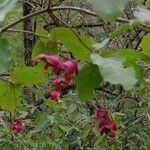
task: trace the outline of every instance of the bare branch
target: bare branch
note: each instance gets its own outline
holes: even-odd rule
[[[4,32],[8,30],[6,29],[8,29],[23,21],[24,20],[26,20],[27,19],[38,15],[41,14],[48,12],[48,8],[45,8],[45,9],[35,12],[21,18],[14,22],[10,24],[5,27],[1,28],[0,32]],[[72,10],[82,12],[88,15],[90,15],[96,17],[97,17],[96,13],[86,9],[78,7],[69,6],[65,6],[63,7],[51,7],[50,9],[51,11],[66,10]],[[149,32],[150,30],[150,25],[145,24],[141,24],[140,28],[143,30],[146,30],[144,31]],[[128,23],[129,21],[128,19],[120,18],[118,18],[117,21],[123,23]]]

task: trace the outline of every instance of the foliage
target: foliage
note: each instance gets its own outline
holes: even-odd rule
[[[119,1],[115,0],[95,0],[91,3],[97,14],[88,10],[76,7],[72,5],[67,7],[59,5],[63,2],[58,0],[53,2],[45,0],[43,4],[36,4],[31,2],[31,6],[37,11],[14,22],[9,19],[7,15],[14,5],[23,2],[9,1],[0,3],[0,22],[5,21],[0,30],[0,109],[0,146],[4,149],[56,149],[60,150],[85,149],[92,149],[96,150],[101,149],[149,149],[149,128],[148,124],[150,119],[148,111],[150,107],[149,98],[149,83],[150,41],[149,26],[149,10],[143,7],[137,11],[131,11],[134,6],[134,2],[126,0]],[[23,53],[23,36],[34,43],[34,47],[28,52],[32,51],[30,67],[25,65],[23,59],[18,57],[18,49]],[[35,25],[35,32],[22,30],[22,26],[18,26],[20,30],[16,30],[11,27],[31,17]],[[95,19],[100,21],[103,28],[100,27],[93,29],[90,24],[89,29],[83,29],[89,25],[83,23],[97,15],[102,18]],[[14,35],[6,33],[7,31],[12,32],[23,32],[24,35],[18,34],[17,40]],[[135,16],[136,19],[130,19],[130,13]],[[86,13],[91,17],[87,18],[82,14]],[[102,35],[95,36],[99,30]],[[69,9],[68,17],[64,12]],[[46,9],[48,1],[48,6],[53,7],[50,9]],[[49,29],[49,24],[48,20],[52,21]],[[58,11],[60,8],[60,12],[53,13],[53,11]],[[24,58],[26,58],[27,53],[24,53]],[[10,20],[10,26],[6,21]],[[44,19],[48,24],[44,25]],[[80,22],[81,25],[74,26]],[[63,1],[66,5],[69,2]],[[34,35],[33,39],[29,36]],[[122,15],[123,18],[117,18]],[[106,32],[103,36],[103,30]],[[74,3],[82,3],[78,1]],[[75,15],[76,19],[72,19]]]

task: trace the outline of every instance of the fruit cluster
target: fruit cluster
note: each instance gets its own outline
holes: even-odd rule
[[[55,87],[55,89],[51,91],[49,95],[51,100],[56,101],[58,102],[59,98],[61,95],[63,90],[65,90],[69,85],[69,84],[73,77],[73,75],[77,70],[77,63],[74,59],[64,60],[60,58],[56,55],[52,54],[39,54],[34,60],[35,63],[37,63],[42,60],[46,63],[44,68],[47,69],[50,67],[51,67],[53,71],[57,76],[52,82]]]
[[[109,118],[109,115],[107,111],[102,109],[97,109],[96,112],[96,114],[95,114],[98,119],[98,126],[100,134],[103,135],[104,133],[106,134],[111,138],[115,138],[116,134],[116,125],[114,121]]]
[[[10,124],[9,127],[11,130],[12,131],[15,133],[20,133],[21,132],[23,128],[23,125],[21,121],[22,120],[16,119],[16,121]]]

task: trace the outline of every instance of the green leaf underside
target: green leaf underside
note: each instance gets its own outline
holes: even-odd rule
[[[135,71],[136,77],[139,80],[143,82],[144,81],[143,68],[137,64],[137,61],[140,60],[147,62],[150,62],[150,57],[149,57],[145,54],[142,52],[137,52],[136,50],[132,49],[120,49],[115,51],[109,50],[108,50],[101,52],[101,56],[108,57],[112,56],[113,57],[121,57],[126,60],[125,61],[124,63],[123,63],[125,67],[133,67]]]
[[[20,86],[7,83],[3,82],[0,82],[0,106],[4,109],[11,112],[15,111],[15,110],[20,104],[20,99],[22,95],[22,91],[20,87]]]
[[[96,0],[92,3],[94,3],[94,7],[98,15],[104,19],[109,20],[107,21],[112,21],[116,20],[118,16],[122,13],[125,7],[128,3],[130,1],[126,0]]]
[[[102,79],[98,70],[98,67],[95,65],[90,64],[90,65],[84,67],[79,73],[76,79],[76,83],[79,96],[82,101],[87,101],[92,99],[93,97],[93,90],[98,87],[99,87],[102,80]]]
[[[29,87],[32,87],[33,85],[45,82],[46,78],[45,79],[44,69],[38,66],[34,67],[26,67],[16,68],[12,77],[12,80],[16,83]]]
[[[79,59],[83,60],[88,61],[90,60],[90,55],[91,53],[89,49],[84,46],[78,38],[69,28],[59,27],[58,28],[54,28],[51,32],[51,36],[54,37],[62,43],[65,47],[66,48],[71,52],[76,59],[81,60]],[[93,41],[94,40],[92,40],[84,35],[84,36],[82,35],[80,36],[79,36],[83,43],[89,47],[90,49],[90,44],[92,48]]]
[[[147,7],[137,7],[136,11],[133,12],[133,14],[138,21],[144,23],[148,23],[149,25],[150,21],[150,10],[148,9],[145,8]]]
[[[100,72],[103,77],[104,81],[107,81],[113,84],[121,84],[124,88],[125,90],[129,90],[133,88],[137,81],[137,78],[136,80],[133,68],[124,68],[123,63],[123,61],[121,59],[113,57],[109,58],[104,58],[96,54],[92,54],[91,57],[92,63],[98,65]]]

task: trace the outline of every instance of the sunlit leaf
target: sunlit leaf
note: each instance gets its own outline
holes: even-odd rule
[[[21,86],[11,84],[11,83],[0,82],[0,106],[4,109],[11,112],[15,111],[15,110],[20,104],[20,99],[22,95],[22,91],[20,87]]]
[[[16,68],[13,74],[12,78],[13,82],[29,87],[32,87],[33,85],[45,82],[46,79],[45,76],[43,68],[33,67],[18,67],[20,68]]]
[[[36,33],[40,35],[41,35],[41,37],[39,37],[40,39],[43,43],[47,43],[49,39],[48,36],[49,38],[49,32],[47,31],[43,28],[39,26],[36,28]],[[42,36],[46,36],[44,37],[43,37]],[[47,37],[46,39],[45,37]]]
[[[91,39],[87,37],[85,39],[85,35],[84,38],[82,34],[81,38],[78,34],[78,38],[69,28],[57,27],[59,28],[54,28],[51,33],[51,35],[61,42],[65,47],[66,48],[71,52],[76,59],[80,60],[80,59],[88,61],[90,60],[90,54],[91,54],[89,49],[86,47],[84,46],[87,45],[90,49],[89,44],[91,43],[92,44],[93,44],[93,40],[91,40]],[[80,41],[81,40],[82,40],[82,42]],[[90,43],[89,42],[90,40]],[[80,38],[80,40],[79,39]]]
[[[139,26],[140,25],[139,22],[138,22],[134,20],[133,20],[128,23],[122,24],[121,26],[117,27],[117,29],[112,32],[111,35],[113,38],[118,36],[122,34],[123,32],[127,32],[127,31]]]
[[[148,34],[145,36],[144,37],[141,43],[142,48],[144,53],[150,57],[150,34]]]
[[[47,48],[46,44],[39,40],[40,41],[37,41],[33,48],[32,53],[32,59],[33,59],[38,55],[42,53],[48,53],[48,46]]]

